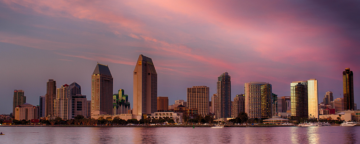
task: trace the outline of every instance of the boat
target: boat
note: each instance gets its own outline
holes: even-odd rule
[[[355,126],[356,124],[357,123],[351,122],[344,122],[339,126]]]
[[[212,128],[224,128],[224,126],[222,125],[216,125],[214,126],[210,127]]]
[[[304,123],[297,125],[300,127],[307,127],[320,126],[318,124],[312,123]]]
[[[322,126],[331,126],[331,124],[327,122],[326,123],[322,123]]]

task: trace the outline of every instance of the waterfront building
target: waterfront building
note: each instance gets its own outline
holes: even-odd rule
[[[168,97],[157,97],[157,111],[159,112],[160,111],[165,112],[163,111],[168,111]]]
[[[326,93],[324,97],[323,102],[325,105],[330,105],[330,104],[333,100],[333,92],[329,91],[327,92]]]
[[[308,118],[311,119],[318,119],[319,114],[318,105],[318,81],[315,79],[311,79],[307,81],[308,85],[306,86],[308,86],[307,91],[308,89]]]
[[[233,118],[238,116],[241,113],[245,112],[245,98],[244,94],[239,94],[237,95],[236,95],[233,102],[232,103],[232,116],[230,117],[234,117]]]
[[[136,63],[136,65],[133,74],[133,102],[134,106],[133,109],[133,114],[138,120],[142,118],[143,115],[149,115],[157,111],[157,74],[155,68],[155,67],[151,58],[141,55],[140,55]]]
[[[187,88],[187,96],[188,108],[191,109],[195,108],[198,109],[198,114],[204,116],[208,115],[209,113],[209,87],[205,86],[194,86],[190,88]]]
[[[64,120],[68,120],[69,118],[69,104],[70,98],[66,97],[68,96],[67,93],[68,85],[66,84],[57,89],[57,95],[55,100],[54,101],[54,117],[59,117]]]
[[[279,112],[282,112],[287,113],[289,111],[290,114],[291,112],[291,100],[290,96],[282,96],[280,102],[281,100],[281,111],[279,108]]]
[[[344,110],[354,110],[354,94],[353,77],[353,72],[349,69],[351,68],[346,68],[344,72],[343,70],[343,83],[344,105]]]
[[[26,96],[24,96],[24,91],[22,90],[14,90],[13,101],[13,107],[12,112],[14,116],[15,112],[15,107],[23,104],[26,103]]]
[[[87,100],[87,118],[91,118],[91,100]]]
[[[149,117],[148,115],[147,118],[156,119],[162,118],[163,119],[167,117],[173,119],[175,123],[182,123],[183,121],[183,113],[179,112],[156,112],[152,113]]]
[[[211,101],[212,105],[211,110],[210,110],[212,114],[215,114],[218,103],[217,102],[217,94],[213,94],[212,98],[211,96]]]
[[[249,118],[259,118],[257,119],[271,118],[272,116],[272,85],[268,83],[262,82],[252,82],[248,83],[245,83],[245,113],[247,113]]]
[[[230,75],[226,72],[224,73],[218,77],[217,86],[217,102],[215,110],[215,117],[218,118],[230,118],[231,116],[231,79]]]
[[[25,104],[20,105],[15,108],[15,114],[14,112],[15,120],[21,121],[22,120],[26,120],[39,119],[38,114],[39,116],[38,111],[38,107],[32,105],[27,103],[23,103]]]
[[[131,110],[130,106],[130,102],[128,100],[128,95],[125,95],[124,91],[123,89],[119,89],[118,92],[118,94],[114,94],[113,97],[113,113],[114,115],[123,114],[128,114],[128,111]]]
[[[103,65],[98,63],[92,75],[91,94],[91,115],[97,115],[106,114],[111,115],[113,112],[113,83],[113,78],[110,71],[109,67],[107,65]]]
[[[56,98],[56,81],[52,80],[54,79],[49,79],[49,81],[47,83],[47,91],[45,97],[45,117],[53,118],[54,116],[54,101]]]
[[[39,99],[39,117],[45,117],[45,96],[40,96]]]
[[[272,96],[272,114],[273,116],[277,116],[278,114],[278,102],[277,95],[273,93]]]
[[[88,105],[86,95],[82,95],[81,92],[81,87],[78,83],[74,82],[68,86],[67,91],[67,96],[69,99],[68,109],[69,111],[69,119],[74,119],[77,115],[81,115],[85,117],[89,117],[88,112]]]
[[[344,109],[344,99],[342,98],[336,98],[334,101],[334,107],[336,112],[343,111]]]
[[[308,96],[307,85],[307,81],[295,81],[290,84],[291,88],[291,116],[300,117],[308,117]]]

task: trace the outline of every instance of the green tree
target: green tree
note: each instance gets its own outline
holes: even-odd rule
[[[243,121],[243,123],[248,121],[248,115],[246,113],[242,112],[241,114],[240,112],[238,116],[241,121],[242,123]]]
[[[84,116],[82,115],[78,115],[73,118],[79,120],[81,119],[84,119]]]

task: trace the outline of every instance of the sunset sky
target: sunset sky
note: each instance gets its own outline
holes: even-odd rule
[[[133,72],[138,56],[142,54],[152,58],[158,74],[158,96],[169,96],[169,104],[173,104],[174,100],[181,99],[186,100],[186,88],[194,86],[204,85],[210,87],[210,96],[216,92],[216,79],[224,72],[228,72],[231,77],[232,87],[231,97],[244,92],[244,82],[267,82],[273,85],[273,92],[279,96],[290,96],[290,82],[315,78],[319,81],[319,103],[323,98],[326,91],[333,91],[335,98],[342,97],[342,72],[348,66],[354,73],[355,102],[360,104],[360,1],[343,1],[339,2],[321,1],[287,0],[239,1],[240,0],[215,2],[203,0],[190,1],[184,0],[137,0],[133,1],[105,0],[0,0],[0,114],[9,114],[12,108],[13,90],[18,89],[24,89],[28,104],[39,105],[39,97],[46,94],[46,82],[50,79],[55,79],[58,89],[61,85],[76,82],[81,85],[83,94],[90,100],[91,94],[91,77],[97,62],[108,65],[114,79],[114,93],[119,89],[124,89],[129,98],[132,108]]]

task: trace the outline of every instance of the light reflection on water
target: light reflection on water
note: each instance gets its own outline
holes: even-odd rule
[[[357,138],[360,137],[360,127],[337,127],[309,127],[305,128],[295,127],[275,127],[263,128],[259,127],[255,128],[225,128],[221,129],[203,128],[128,128],[119,128],[111,127],[107,128],[93,127],[71,127],[67,128],[63,127],[0,127],[0,131],[4,132],[6,135],[0,137],[0,144],[15,143],[37,143],[42,144],[53,143],[58,144],[67,143],[81,144],[85,143],[94,144],[123,143],[138,144],[147,143],[152,144],[163,143],[167,144],[172,143],[216,144],[221,143],[225,144],[230,143],[253,143],[257,144],[264,143],[291,143],[295,144],[320,143],[356,143],[358,142]]]

